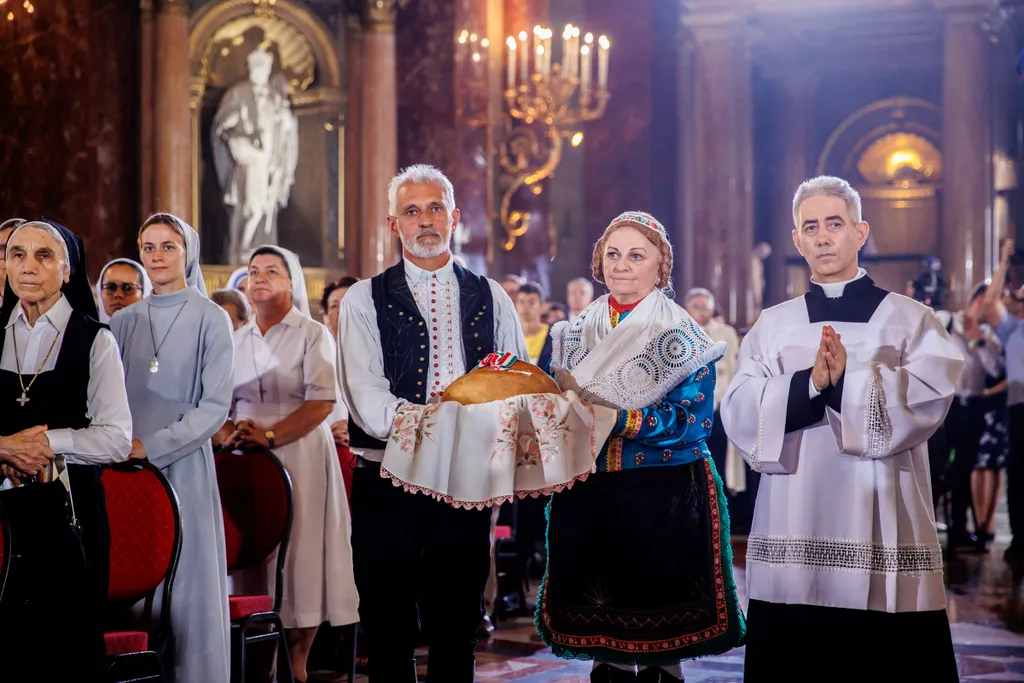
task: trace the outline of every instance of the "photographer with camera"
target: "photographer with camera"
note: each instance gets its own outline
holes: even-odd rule
[[[1002,243],[999,265],[993,274],[984,298],[984,310],[987,321],[994,327],[1004,349],[1008,388],[1007,397],[1009,408],[1009,450],[1007,462],[1007,494],[1010,522],[1013,539],[1004,556],[1012,571],[1015,584],[1024,578],[1024,321],[1021,316],[1022,289],[1012,293],[1006,301],[1002,298],[1011,264],[1018,262],[1014,239],[1007,239]]]

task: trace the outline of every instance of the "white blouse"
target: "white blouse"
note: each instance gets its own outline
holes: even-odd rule
[[[109,330],[103,328],[95,337],[90,353],[89,380],[87,390],[87,410],[91,421],[89,427],[82,429],[50,429],[46,433],[53,453],[65,455],[68,464],[102,465],[127,460],[132,444],[132,421],[126,393],[123,369],[116,341]],[[38,372],[48,372],[54,370],[63,342],[63,337],[73,310],[64,295],[30,327],[19,302],[5,325],[5,340],[0,369],[11,372],[18,372],[13,339],[16,334],[22,373],[31,376]],[[57,335],[61,335],[45,363],[41,365]],[[13,396],[10,405],[1,409],[18,409]],[[26,396],[32,401],[30,390]]]
[[[329,333],[324,326],[292,308],[281,322],[262,334],[254,319],[234,333],[235,349],[234,388],[232,418],[268,418],[278,420],[288,416],[306,402],[314,400],[333,401],[337,399],[334,359],[334,346]]]

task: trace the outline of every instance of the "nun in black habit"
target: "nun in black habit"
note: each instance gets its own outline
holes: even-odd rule
[[[105,666],[102,617],[108,585],[110,534],[99,466],[127,459],[131,448],[132,424],[117,345],[108,328],[97,321],[97,310],[86,272],[84,244],[75,233],[49,220],[23,223],[9,236],[7,247],[7,279],[0,320],[0,435],[6,436],[36,428],[39,440],[55,454],[54,467],[41,473],[4,471],[9,480],[0,495],[10,523],[13,555],[10,573],[0,601],[0,650],[33,672],[33,680],[100,682]]]

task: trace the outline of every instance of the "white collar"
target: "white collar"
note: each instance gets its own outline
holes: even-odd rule
[[[852,278],[843,282],[827,283],[815,283],[812,277],[811,282],[821,287],[827,298],[838,298],[842,296],[845,289],[846,285],[859,279],[866,276],[866,270],[862,268],[858,268],[857,274]]]
[[[36,325],[40,322],[45,321],[58,330],[62,330],[66,327],[72,312],[72,308],[66,297],[62,294],[56,303],[44,314],[37,320]],[[13,310],[5,328],[9,328],[15,324],[18,320],[24,320],[25,325],[31,330],[33,326],[28,325],[27,317],[20,301]]]
[[[279,325],[298,328],[302,326],[302,321],[306,318],[294,305],[279,323],[268,329],[268,331]],[[238,331],[248,334],[255,334],[263,336],[260,332],[256,318],[255,311],[249,322],[242,328]]]
[[[410,284],[418,284],[428,281],[432,276],[436,276],[437,281],[446,284],[452,280],[454,276],[454,260],[449,254],[449,259],[445,265],[434,271],[428,271],[417,266],[407,259],[403,259],[406,277]]]

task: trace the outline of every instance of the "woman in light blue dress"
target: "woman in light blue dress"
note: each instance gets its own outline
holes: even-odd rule
[[[140,256],[154,287],[152,296],[113,315],[110,325],[121,352],[134,428],[132,458],[147,458],[167,476],[181,500],[182,546],[171,603],[174,656],[173,680],[179,683],[228,683],[230,651],[227,574],[223,519],[210,438],[227,419],[233,388],[234,347],[230,322],[224,310],[208,299],[199,267],[199,235],[179,218],[168,214],[155,214],[144,223],[139,233]]]

